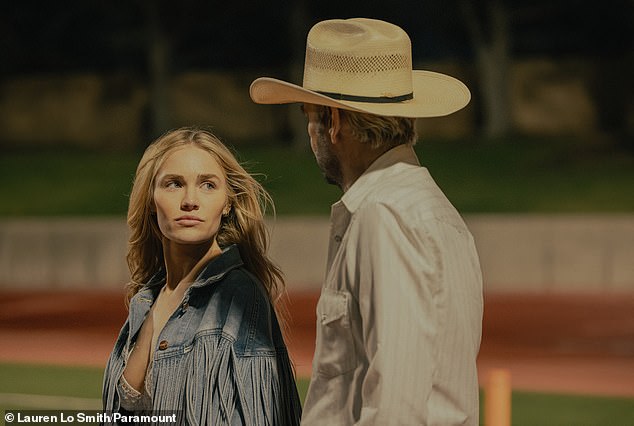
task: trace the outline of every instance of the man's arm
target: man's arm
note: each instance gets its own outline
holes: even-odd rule
[[[427,402],[431,393],[435,370],[437,353],[435,344],[442,324],[442,261],[437,244],[425,229],[404,222],[397,212],[384,205],[378,205],[359,213],[361,228],[358,247],[359,305],[362,321],[364,349],[369,363],[368,370],[362,388],[362,402],[360,424],[426,424],[428,420]]]

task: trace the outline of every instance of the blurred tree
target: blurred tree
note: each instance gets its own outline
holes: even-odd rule
[[[498,137],[506,135],[512,128],[509,88],[509,67],[511,59],[511,30],[510,15],[507,7],[502,0],[487,0],[475,3],[471,0],[460,0],[459,7],[464,20],[475,56],[475,60],[485,120],[484,125],[484,132],[487,137]]]
[[[169,100],[168,95],[170,75],[169,64],[172,64],[171,49],[172,41],[164,29],[164,24],[161,19],[160,5],[154,0],[143,0],[146,21],[145,25],[146,31],[145,39],[147,55],[147,66],[149,77],[149,89],[148,122],[150,134],[147,140],[153,140],[171,127],[169,115]]]
[[[290,41],[289,70],[289,81],[297,84],[301,84],[303,79],[303,72],[307,34],[311,26],[311,22],[306,0],[295,0],[289,5],[288,34]],[[297,105],[292,104],[287,107],[287,112],[288,124],[290,132],[289,138],[294,148],[299,151],[309,150],[309,144],[307,143],[306,122]]]
[[[489,134],[502,134],[511,130],[508,102],[508,65],[516,59],[524,57],[584,58],[596,69],[588,84],[597,106],[599,125],[608,133],[623,133],[622,129],[632,125],[631,79],[634,47],[634,0],[613,0],[605,4],[567,0],[395,0],[371,0],[344,2],[337,0],[307,1],[229,2],[222,0],[186,0],[176,3],[163,0],[136,0],[128,2],[105,2],[94,0],[68,0],[64,2],[43,2],[35,0],[23,0],[0,5],[0,79],[30,74],[93,72],[123,76],[134,84],[146,84],[153,100],[148,110],[147,136],[154,136],[169,125],[166,90],[170,76],[185,70],[248,69],[254,73],[282,76],[299,84],[307,30],[316,22],[323,19],[365,16],[391,21],[401,26],[411,35],[414,62],[431,64],[447,61],[474,64],[474,77],[470,85],[474,94],[474,103],[482,112],[482,129]],[[288,114],[285,138],[305,147],[304,128],[293,109]]]
[[[628,128],[627,115],[634,113],[631,97],[632,75],[634,62],[634,0],[614,0],[602,8],[595,3],[570,0],[456,0],[447,2],[440,0],[428,0],[428,4],[433,5],[435,18],[431,23],[431,29],[455,47],[445,49],[445,53],[461,51],[454,45],[461,43],[470,47],[467,57],[473,57],[477,76],[475,91],[482,110],[482,130],[488,136],[502,136],[513,130],[510,101],[509,72],[511,62],[520,57],[584,58],[594,65],[595,70],[594,77],[588,83],[588,90],[596,103],[599,125],[607,134],[622,135],[613,139],[619,141],[628,140],[631,135],[631,123],[628,138]]]

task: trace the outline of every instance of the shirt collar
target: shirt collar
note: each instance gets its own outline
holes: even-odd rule
[[[206,285],[217,281],[231,270],[243,265],[239,249],[236,244],[232,244],[224,249],[220,255],[210,260],[197,277],[191,287],[202,287]],[[145,297],[153,300],[157,295],[161,288],[165,283],[165,269],[163,268],[157,272],[139,292],[144,294]]]
[[[212,259],[202,270],[193,284],[192,287],[201,287],[206,285],[209,283],[218,281],[220,279],[230,271],[243,265],[239,249],[236,244],[232,244],[224,249],[220,255]]]
[[[387,173],[386,169],[398,163],[403,163],[416,166],[421,166],[412,146],[406,145],[398,145],[385,153],[375,160],[368,168],[352,185],[342,196],[340,202],[344,204],[347,210],[352,213],[357,209],[366,196],[385,175]]]

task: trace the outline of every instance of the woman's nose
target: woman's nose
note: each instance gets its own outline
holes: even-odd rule
[[[181,203],[181,209],[187,211],[196,210],[199,208],[199,204],[197,198],[193,192],[191,191],[187,191],[184,196]]]

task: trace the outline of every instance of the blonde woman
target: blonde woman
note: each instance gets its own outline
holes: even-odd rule
[[[128,221],[131,233],[127,258],[132,278],[128,286],[129,316],[121,331],[106,367],[103,392],[104,409],[109,412],[132,413],[175,413],[178,424],[249,425],[291,425],[300,423],[301,409],[291,366],[276,314],[276,302],[285,288],[280,271],[266,256],[267,235],[263,220],[263,211],[270,198],[260,184],[242,168],[228,149],[210,132],[185,128],[167,133],[148,147],[138,166],[129,202]]]

